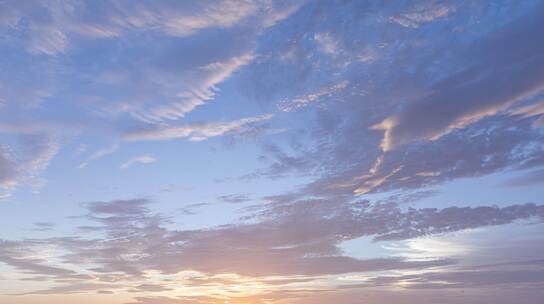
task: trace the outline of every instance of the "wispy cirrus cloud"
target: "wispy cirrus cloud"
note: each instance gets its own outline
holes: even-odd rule
[[[126,169],[135,164],[150,164],[156,162],[156,159],[153,157],[149,155],[141,155],[132,158],[127,161],[120,166],[121,169]]]
[[[229,195],[224,195],[218,196],[218,199],[228,203],[242,203],[246,202],[251,201],[251,199],[248,195],[240,194],[227,194]]]
[[[298,96],[292,100],[282,102],[279,106],[279,109],[284,112],[291,112],[317,102],[322,99],[333,96],[333,94],[344,89],[349,85],[349,81],[345,80],[333,85],[329,85],[321,88],[316,92],[302,96]]]
[[[119,143],[115,143],[107,147],[97,150],[88,156],[82,163],[78,165],[78,168],[81,169],[87,167],[89,163],[95,160],[112,154],[116,152],[120,148],[120,144]]]
[[[15,137],[20,141],[17,145],[4,145],[0,146],[0,198],[8,198],[14,190],[23,183],[29,186],[34,185],[40,187],[45,181],[34,183],[39,179],[41,172],[47,168],[52,160],[57,154],[59,150],[58,140],[45,134],[29,134]]]
[[[148,140],[166,140],[180,138],[187,138],[192,141],[202,141],[213,137],[244,133],[254,127],[258,124],[271,119],[272,115],[269,114],[252,117],[243,118],[236,120],[224,122],[195,123],[177,127],[175,126],[158,127],[130,132],[125,134],[124,138],[129,141]]]
[[[257,13],[258,7],[256,3],[241,1],[229,1],[189,3],[177,4],[165,1],[159,2],[154,5],[145,4],[137,5],[130,3],[121,3],[105,2],[100,5],[91,3],[79,3],[75,1],[62,5],[51,3],[37,3],[32,6],[14,3],[3,3],[3,10],[7,12],[4,25],[10,30],[27,29],[28,41],[28,50],[33,53],[51,55],[63,54],[69,46],[69,41],[76,35],[93,38],[110,38],[125,35],[132,31],[153,31],[178,37],[190,36],[201,30],[209,28],[228,28]],[[23,16],[32,16],[27,23],[23,23]],[[48,18],[37,18],[44,12]]]
[[[428,23],[441,18],[445,18],[455,10],[455,6],[448,4],[438,4],[430,2],[431,3],[423,3],[425,4],[418,3],[411,9],[407,12],[391,17],[390,20],[402,26],[412,28],[418,28],[420,24]]]

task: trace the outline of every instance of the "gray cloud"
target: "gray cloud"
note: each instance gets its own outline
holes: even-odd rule
[[[229,195],[224,195],[218,196],[218,199],[228,203],[242,203],[246,202],[251,201],[251,199],[248,195],[242,194],[227,194]]]
[[[513,187],[528,186],[543,183],[544,181],[544,169],[538,169],[529,172],[523,175],[510,180],[505,183],[504,185]]]
[[[44,276],[69,284],[59,289],[45,290],[37,293],[80,292],[88,289],[78,289],[79,284],[88,280],[88,276],[67,269],[49,265],[45,260],[33,258],[24,254],[47,244],[59,247],[66,253],[61,256],[62,265],[93,265],[86,269],[103,282],[107,282],[110,275],[123,273],[129,278],[143,279],[143,271],[155,270],[165,274],[173,274],[189,269],[208,274],[235,273],[252,277],[281,276],[305,276],[312,278],[334,274],[409,269],[426,269],[432,267],[451,265],[454,261],[437,259],[425,261],[413,261],[397,258],[358,259],[344,255],[338,246],[343,242],[365,236],[373,237],[376,241],[408,239],[426,235],[440,234],[474,228],[511,223],[517,220],[534,218],[540,221],[544,218],[544,208],[533,204],[517,205],[502,208],[496,207],[451,207],[443,209],[411,209],[404,211],[394,204],[345,203],[315,200],[284,202],[276,201],[255,214],[256,223],[236,224],[201,230],[171,230],[163,227],[168,224],[168,219],[152,213],[146,200],[135,199],[104,202],[90,202],[83,205],[89,212],[86,217],[99,225],[90,227],[97,233],[103,233],[104,237],[99,239],[57,238],[11,242],[4,241],[1,246],[0,261],[33,275]],[[97,290],[112,287],[96,286]],[[134,290],[150,289],[143,287]]]
[[[6,264],[21,270],[23,273],[53,276],[68,276],[76,274],[74,271],[68,270],[60,267],[48,266],[45,259],[30,257],[26,257],[33,252],[32,247],[32,241],[27,244],[23,242],[19,242],[0,240],[0,261]]]
[[[55,226],[55,223],[49,222],[38,222],[34,223],[34,228],[31,230],[40,231],[48,231],[52,230]]]

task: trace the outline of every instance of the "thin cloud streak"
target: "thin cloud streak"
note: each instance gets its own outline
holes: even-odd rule
[[[140,155],[142,156],[137,156],[130,159],[124,163],[120,166],[120,169],[126,169],[135,164],[150,164],[156,162],[156,159],[153,157],[149,155]]]
[[[272,115],[263,115],[225,122],[199,123],[176,127],[175,126],[161,127],[130,132],[125,134],[124,138],[129,141],[150,140],[166,140],[180,138],[187,138],[191,141],[203,141],[210,138],[232,134],[238,134],[246,132],[257,124],[271,119]]]

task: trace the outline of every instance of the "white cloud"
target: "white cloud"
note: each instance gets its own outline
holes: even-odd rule
[[[250,16],[258,12],[258,3],[246,1],[235,1],[228,0],[208,2],[164,2],[157,1],[150,4],[143,3],[137,4],[130,2],[120,2],[102,3],[103,7],[97,10],[93,3],[83,3],[70,2],[60,5],[52,1],[37,2],[32,5],[20,5],[16,3],[0,4],[0,11],[7,11],[1,16],[0,23],[16,30],[26,31],[23,37],[27,39],[28,51],[35,54],[56,55],[64,52],[70,45],[69,36],[76,35],[92,38],[109,38],[121,36],[133,31],[145,31],[181,37],[191,36],[201,30],[209,28],[226,28],[234,26]]]
[[[333,85],[325,86],[321,88],[315,92],[310,94],[299,96],[291,100],[285,101],[279,104],[279,109],[284,112],[292,112],[300,108],[308,106],[309,104],[317,102],[324,97],[329,97],[334,94],[345,89],[349,85],[349,81],[345,80]]]
[[[148,164],[153,163],[157,160],[155,158],[149,155],[142,155],[131,158],[120,166],[120,169],[126,169],[131,166],[135,164]]]
[[[120,147],[121,146],[117,143],[116,143],[112,145],[98,150],[93,153],[83,162],[77,167],[80,169],[85,168],[90,162],[99,158],[112,154],[117,151]]]
[[[113,67],[96,70],[98,75],[85,75],[94,79],[116,81],[115,85],[98,81],[91,83],[93,93],[77,97],[84,105],[92,103],[93,111],[102,114],[114,116],[127,114],[145,123],[161,123],[182,118],[197,107],[217,98],[218,86],[242,67],[252,62],[255,57],[253,52],[255,39],[267,28],[286,18],[300,7],[300,2],[280,4],[269,1],[227,1],[209,1],[185,2],[157,1],[152,3],[106,2],[96,5],[91,2],[71,2],[62,4],[55,2],[38,2],[33,5],[24,5],[14,2],[0,4],[0,23],[6,26],[0,29],[0,34],[7,34],[14,46],[22,45],[29,53],[56,56],[72,51],[85,53],[85,48],[76,48],[78,43],[84,39],[88,42],[92,39],[110,39],[145,33],[161,59],[134,58],[129,62],[138,62],[142,64],[129,67],[127,72],[123,67],[117,68],[123,79],[111,74]],[[49,74],[42,76],[43,71],[61,71],[61,66],[46,66],[24,74],[24,79],[38,70],[39,76],[20,90],[10,77],[7,81],[7,87],[17,87],[17,92],[0,88],[0,103],[14,103],[13,98],[26,100],[31,92],[38,102],[55,96],[56,92],[48,86],[34,90],[28,89],[43,83],[47,84],[57,79]],[[206,44],[206,52],[202,52],[200,48],[184,52],[169,53],[173,45],[186,43],[180,38],[174,44],[164,43],[164,36],[186,37],[196,35],[204,29],[222,29],[220,36],[226,39],[211,38]],[[104,86],[115,86],[115,96],[104,96]],[[42,56],[30,56],[37,60],[50,60]],[[14,71],[20,70],[20,66],[13,66]],[[214,30],[200,33],[205,36]],[[56,87],[57,83],[52,83],[50,87]],[[104,48],[106,54],[110,49]],[[199,57],[194,61],[191,57]]]
[[[132,132],[125,135],[125,139],[130,141],[147,140],[166,140],[178,138],[187,138],[192,141],[201,141],[209,139],[209,138],[231,134],[239,134],[249,129],[257,123],[271,119],[272,115],[268,114],[253,117],[249,117],[227,122],[217,122],[196,124],[190,124],[182,126],[170,126],[151,129]]]
[[[338,41],[335,40],[330,33],[316,33],[314,36],[315,41],[317,42],[320,47],[321,51],[327,54],[332,55],[336,54],[338,51]]]
[[[222,28],[230,27],[256,12],[257,8],[256,3],[250,2],[228,1],[223,1],[205,8],[202,12],[195,14],[190,13],[179,15],[168,16],[168,12],[164,12],[163,16],[167,16],[163,25],[165,32],[171,35],[178,36],[188,36],[201,29],[217,27]]]
[[[30,44],[28,48],[29,52],[36,54],[44,54],[53,56],[64,52],[68,45],[68,40],[66,34],[59,29],[51,27],[46,28],[35,29],[36,33],[31,39]]]
[[[428,23],[440,18],[445,18],[455,10],[455,8],[442,5],[434,5],[420,7],[418,7],[411,11],[401,15],[393,16],[390,19],[391,21],[400,25],[404,27],[417,28],[423,23]]]
[[[135,118],[148,123],[157,123],[166,120],[173,120],[181,118],[199,106],[204,104],[209,101],[214,99],[217,91],[216,86],[228,78],[236,71],[243,66],[251,62],[254,58],[253,53],[246,53],[239,56],[232,57],[222,61],[195,68],[195,69],[184,74],[179,78],[173,79],[169,79],[163,75],[154,74],[155,78],[165,77],[157,83],[159,90],[163,90],[170,93],[172,100],[164,104],[157,106],[155,101],[149,104],[130,106],[122,110],[130,112]],[[180,83],[185,83],[181,88]]]

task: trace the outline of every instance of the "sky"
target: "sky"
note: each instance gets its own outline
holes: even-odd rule
[[[137,0],[0,0],[0,304],[100,304],[458,304],[534,304],[544,297],[544,4],[543,0],[424,1],[216,0],[211,1]]]

